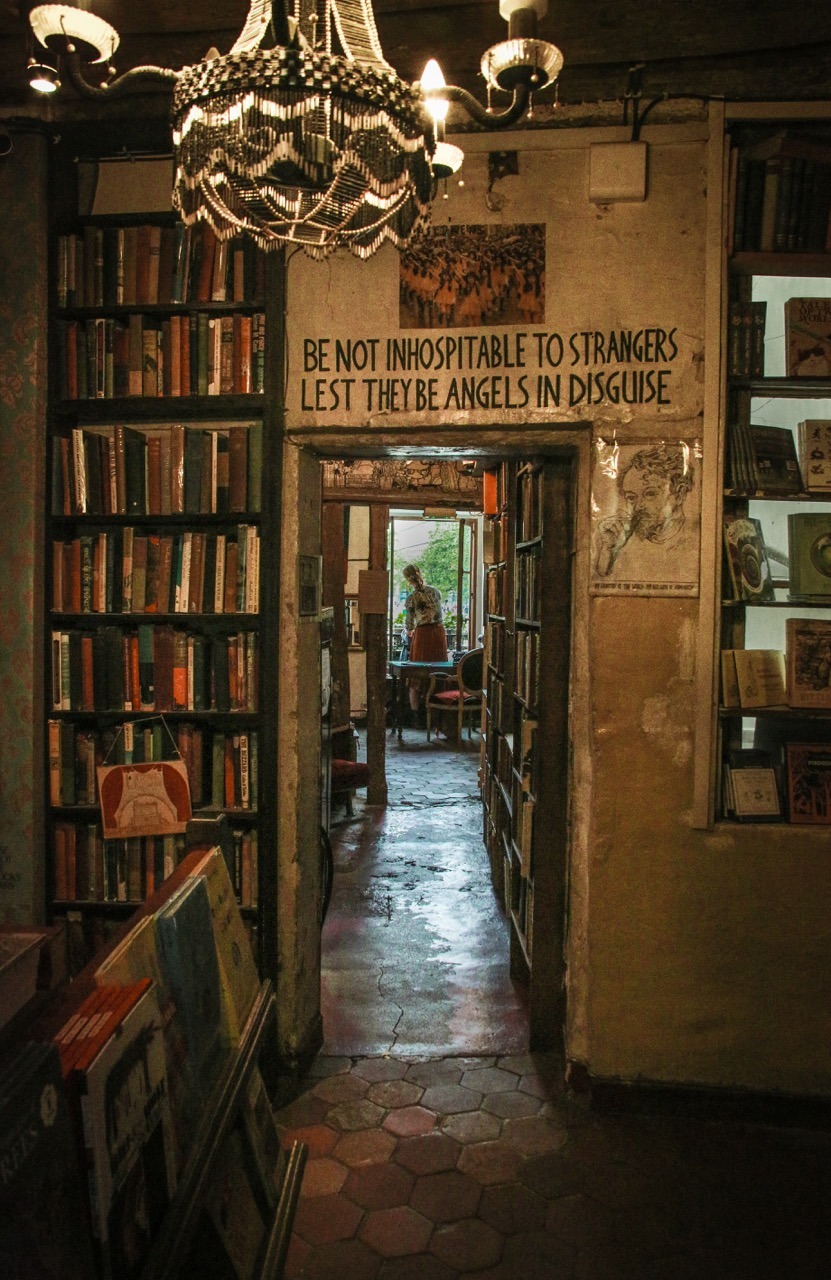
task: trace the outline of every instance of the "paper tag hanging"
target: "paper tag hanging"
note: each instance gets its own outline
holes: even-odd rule
[[[181,760],[98,767],[97,774],[104,839],[183,833],[191,816],[191,804],[186,765]]]

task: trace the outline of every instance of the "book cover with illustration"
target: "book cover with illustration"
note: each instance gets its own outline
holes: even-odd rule
[[[221,1065],[224,1047],[223,1027],[222,986],[207,881],[201,876],[188,878],[156,914],[158,952],[167,985],[172,993],[178,1016],[184,1025],[190,1069],[203,1098],[208,1095]]]
[[[0,1276],[44,1280],[97,1280],[91,1227],[86,1174],[82,1166],[79,1142],[63,1081],[58,1048],[52,1043],[25,1044],[10,1055],[0,1079]]]
[[[831,492],[831,419],[805,419],[798,424],[798,441],[800,465],[807,492]]]
[[[77,1090],[90,1173],[93,1232],[99,1246],[103,1280],[132,1280],[140,1274],[143,1260],[169,1206],[176,1184],[175,1144],[168,1092],[165,1050],[160,1026],[158,1002],[152,983],[133,984],[140,992],[137,1000],[131,1003],[131,986],[123,986],[117,1024],[102,1045],[76,1062],[67,1083]],[[118,986],[108,989],[117,994]]]
[[[831,823],[831,743],[786,743],[786,765],[790,823],[822,825]]]
[[[191,873],[192,877],[203,877],[206,883],[210,905],[222,987],[225,1033],[231,1044],[237,1043],[260,989],[260,978],[254,959],[247,930],[241,915],[225,859],[220,847],[216,846],[203,857]]]
[[[786,373],[788,377],[828,377],[831,373],[831,297],[792,297],[785,302],[785,331]]]
[[[831,598],[831,512],[793,512],[788,515],[789,592],[792,599],[827,601]]]
[[[746,517],[733,519],[725,518],[723,527],[729,577],[734,599],[749,601],[770,601],[774,599],[774,586],[759,519]]]
[[[789,617],[786,621],[787,692],[789,705],[798,708],[831,708],[831,620]]]

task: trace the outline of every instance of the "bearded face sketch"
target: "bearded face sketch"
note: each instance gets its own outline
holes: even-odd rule
[[[687,445],[660,442],[639,447],[623,446],[614,456],[618,466],[605,468],[605,515],[598,501],[597,506],[601,513],[595,524],[592,555],[594,580],[611,584],[631,582],[634,589],[665,585],[689,594],[697,578],[698,510],[692,496],[697,481],[692,451]]]

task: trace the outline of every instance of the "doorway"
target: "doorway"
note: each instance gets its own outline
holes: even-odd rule
[[[386,805],[374,806],[357,799],[353,814],[338,814],[331,834],[336,863],[335,886],[322,938],[321,993],[324,1051],[331,1054],[517,1053],[561,1042],[561,1015],[563,923],[549,930],[541,946],[549,972],[535,977],[533,986],[517,972],[507,917],[511,908],[496,891],[483,832],[481,777],[484,744],[479,730],[456,746],[427,740],[424,727],[409,723],[401,736],[385,731]],[[540,728],[550,742],[559,734],[557,779],[547,790],[554,810],[552,830],[546,832],[548,866],[542,879],[563,916],[565,899],[565,840],[568,676],[571,546],[571,462],[564,458],[554,468],[558,499],[548,504],[558,525],[545,575],[554,624],[546,627],[560,648],[555,667],[566,691],[542,717]],[[464,627],[464,584],[454,587],[457,635],[471,648],[484,629],[476,605],[486,592],[474,563],[481,545],[474,516],[402,511],[387,494],[388,531],[386,565],[396,565],[403,547],[427,547],[432,527],[452,531],[457,566],[467,574],[467,632]],[[387,657],[391,653],[400,587],[392,572],[387,616]],[[357,752],[366,752],[366,729],[358,722]]]

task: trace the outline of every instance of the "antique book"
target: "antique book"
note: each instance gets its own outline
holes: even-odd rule
[[[792,599],[827,601],[831,598],[831,511],[826,512],[793,512],[788,515],[789,579],[789,594]]]
[[[760,820],[777,820],[781,818],[781,807],[775,771],[771,765],[737,766],[729,765],[729,791],[734,816],[739,819]]]
[[[747,709],[787,705],[784,655],[779,650],[757,649],[737,649],[733,651],[741,706]]]
[[[193,877],[202,877],[207,887],[223,992],[223,1017],[227,1036],[232,1043],[237,1043],[260,988],[260,982],[245,924],[240,913],[229,871],[221,849],[217,846],[204,856],[191,873]]]
[[[831,492],[831,419],[805,419],[798,424],[798,447],[800,466],[806,491],[811,492]]]
[[[726,517],[724,521],[724,538],[730,582],[734,599],[749,601],[774,599],[773,581],[767,556],[760,522],[756,518],[747,517],[732,519]]]
[[[803,708],[831,708],[831,620],[789,617],[786,621],[786,647],[787,697],[789,706]]]
[[[785,747],[788,793],[789,819],[791,823],[819,825],[831,823],[831,743],[787,743]]]
[[[772,494],[794,494],[804,491],[797,451],[797,443],[791,428],[752,424],[748,427],[753,469],[753,489]]]
[[[828,377],[831,373],[831,297],[792,297],[785,302],[785,333],[786,373],[788,377]]]

